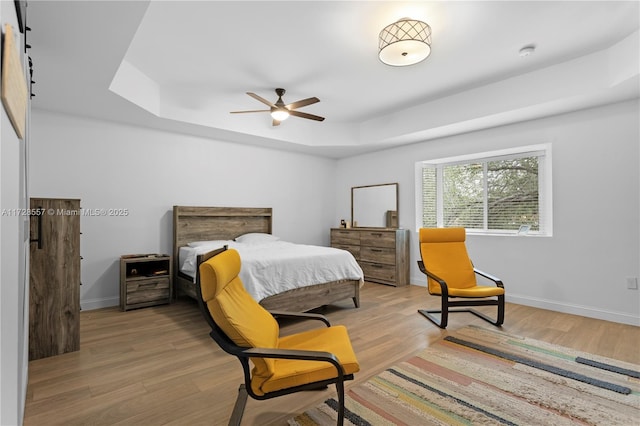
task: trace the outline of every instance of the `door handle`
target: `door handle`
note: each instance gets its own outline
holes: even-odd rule
[[[42,249],[42,218],[44,210],[43,210],[42,206],[38,206],[37,210],[40,214],[36,215],[37,225],[37,238],[31,239],[30,238],[30,243],[37,243],[37,247],[38,249]]]

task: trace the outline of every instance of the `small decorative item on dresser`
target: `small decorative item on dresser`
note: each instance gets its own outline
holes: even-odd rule
[[[171,255],[155,254],[136,254],[134,255],[123,255],[120,259],[120,306],[123,311],[138,308],[170,303],[172,295],[172,259]]]

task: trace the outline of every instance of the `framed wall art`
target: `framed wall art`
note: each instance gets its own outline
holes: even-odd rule
[[[12,27],[10,24],[5,24],[2,47],[2,67],[1,80],[2,84],[1,99],[8,116],[19,138],[24,140],[26,120],[26,112],[28,97],[28,92],[24,72],[20,60],[20,55],[16,44]]]

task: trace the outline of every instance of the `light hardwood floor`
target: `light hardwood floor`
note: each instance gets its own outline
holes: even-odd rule
[[[208,327],[193,300],[185,299],[172,304],[124,312],[116,308],[81,312],[81,351],[33,361],[29,365],[29,380],[24,425],[225,425],[228,421],[242,376],[240,365],[236,358],[222,352],[208,336]],[[413,286],[395,288],[367,282],[361,291],[361,308],[355,309],[349,300],[321,310],[333,323],[347,326],[362,369],[348,387],[364,381],[400,360],[409,357],[447,334],[416,313],[418,308],[436,308],[439,300],[428,295],[425,288]],[[604,356],[640,364],[640,327],[625,325],[564,314],[507,303],[504,331]],[[301,393],[264,401],[248,400],[243,425],[284,425],[288,417],[335,395],[335,388]],[[452,331],[469,324],[493,327],[469,314],[451,314],[448,330]],[[312,322],[283,324],[282,333],[294,332],[316,325]]]

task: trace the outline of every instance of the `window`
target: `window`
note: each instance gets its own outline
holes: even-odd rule
[[[526,233],[540,235],[551,235],[551,186],[550,165],[551,151],[549,145],[539,145],[509,150],[492,152],[468,156],[425,161],[417,163],[417,187],[418,227],[465,227],[470,233]]]

